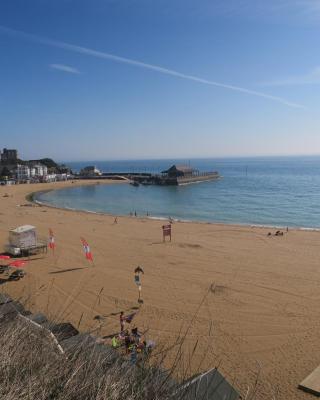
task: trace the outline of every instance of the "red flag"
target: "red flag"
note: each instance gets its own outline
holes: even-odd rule
[[[51,228],[49,230],[49,247],[53,252],[55,248],[55,240],[53,232]]]
[[[92,262],[93,262],[93,257],[89,246],[87,242],[84,238],[81,238],[81,240],[85,254],[86,259]]]
[[[12,267],[16,267],[18,268],[23,267],[26,263],[26,262],[21,260],[17,260],[12,262],[8,265]]]

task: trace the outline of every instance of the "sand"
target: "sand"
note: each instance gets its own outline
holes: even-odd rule
[[[25,268],[28,273],[22,281],[2,284],[0,290],[21,297],[31,309],[44,312],[56,320],[69,320],[84,331],[89,329],[104,337],[120,330],[118,311],[125,310],[129,313],[137,307],[137,289],[133,280],[133,269],[140,264],[146,272],[142,278],[144,303],[133,323],[159,344],[173,341],[181,331],[186,333],[186,346],[190,348],[198,341],[198,346],[191,362],[191,371],[216,366],[242,391],[252,386],[259,372],[258,399],[271,399],[274,393],[277,399],[309,399],[310,396],[297,389],[297,385],[320,363],[319,330],[320,269],[319,256],[320,232],[291,230],[282,237],[267,237],[268,228],[199,223],[173,223],[173,242],[162,243],[162,221],[131,217],[118,217],[118,224],[114,224],[113,216],[35,206],[20,206],[27,203],[25,196],[31,192],[75,185],[69,182],[61,183],[0,187],[0,248],[6,243],[9,229],[25,224],[35,225],[40,236],[48,237],[48,228],[53,228],[56,240],[56,253],[32,257]],[[94,265],[89,264],[83,254],[80,237],[84,237],[90,244],[94,258]],[[87,181],[81,184],[93,184]]]

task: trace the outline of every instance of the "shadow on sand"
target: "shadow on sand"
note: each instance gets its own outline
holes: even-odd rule
[[[79,270],[85,269],[87,268],[81,267],[83,268],[77,267],[79,268],[72,268],[56,271],[50,272],[50,274],[58,274],[68,272]]]

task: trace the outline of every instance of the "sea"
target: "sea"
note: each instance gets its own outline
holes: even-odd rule
[[[96,161],[78,162],[65,162],[75,171],[79,171],[83,166],[94,165],[104,172],[145,172],[158,173],[174,164],[178,165],[187,164],[201,171],[218,171],[222,178],[215,181],[196,183],[180,186],[134,186],[127,184],[96,185],[92,186],[68,188],[39,194],[38,201],[59,207],[111,214],[119,216],[134,214],[145,217],[164,219],[172,218],[176,220],[281,227],[295,227],[310,229],[320,229],[320,156],[308,157],[272,157],[175,160]]]

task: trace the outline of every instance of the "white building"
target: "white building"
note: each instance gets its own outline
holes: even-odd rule
[[[20,181],[24,181],[29,180],[31,175],[29,166],[25,165],[18,164],[16,168],[16,172],[17,180]]]
[[[35,164],[30,167],[30,176],[33,178],[43,178],[47,176],[48,175],[48,171],[47,166],[40,164]]]
[[[71,178],[71,175],[65,174],[67,173],[63,173],[61,174],[57,174],[56,176],[56,180],[59,181],[66,181]]]
[[[101,176],[102,174],[100,170],[94,166],[88,166],[80,170],[80,176],[88,177]]]
[[[48,170],[46,166],[41,164],[35,164],[30,166],[26,165],[18,164],[16,168],[16,176],[18,181],[37,180],[42,180],[40,181],[46,180],[46,176],[48,175]]]

